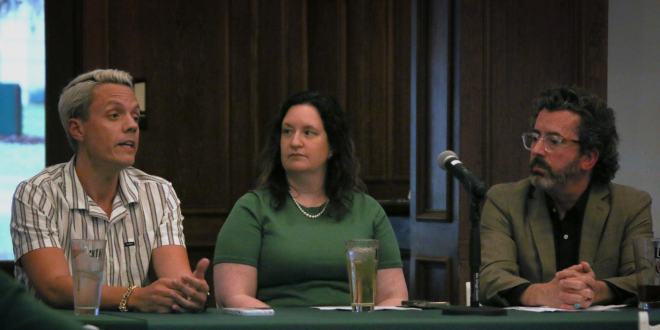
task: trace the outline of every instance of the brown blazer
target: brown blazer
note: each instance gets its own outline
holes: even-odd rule
[[[547,208],[543,191],[536,189],[527,178],[519,182],[495,185],[488,192],[481,219],[481,265],[479,297],[482,304],[498,306],[510,305],[499,293],[524,283],[546,283],[552,280],[557,272],[552,224]],[[588,262],[594,271],[597,280],[604,280],[626,291],[636,292],[632,239],[638,237],[653,237],[651,213],[651,198],[648,193],[629,187],[612,183],[605,185],[593,183],[584,215],[580,244],[579,259]]]

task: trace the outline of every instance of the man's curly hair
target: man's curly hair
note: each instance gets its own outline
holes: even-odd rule
[[[601,183],[608,183],[614,178],[617,171],[620,167],[618,163],[619,155],[617,148],[619,139],[615,124],[615,115],[613,110],[607,106],[605,101],[584,89],[574,86],[564,86],[545,90],[532,102],[535,112],[531,122],[533,127],[540,111],[546,110],[551,112],[565,110],[572,112],[580,116],[580,123],[578,127],[579,144],[581,152],[596,149],[599,153],[599,158],[592,172],[592,180]]]

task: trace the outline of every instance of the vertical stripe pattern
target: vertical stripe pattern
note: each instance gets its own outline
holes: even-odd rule
[[[71,239],[107,239],[104,285],[115,286],[148,285],[147,273],[153,249],[165,245],[185,245],[179,200],[170,182],[131,167],[120,172],[118,185],[110,217],[85,193],[75,171],[74,158],[69,162],[48,167],[37,175],[20,183],[14,194],[10,227],[15,259],[15,278],[24,284],[33,295],[37,295],[22,267],[17,261],[26,253],[39,248],[54,247],[63,249],[71,271]]]

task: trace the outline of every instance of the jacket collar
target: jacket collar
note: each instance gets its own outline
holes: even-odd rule
[[[539,253],[542,269],[542,278],[543,282],[547,282],[553,279],[557,271],[556,267],[555,248],[552,224],[546,203],[544,192],[540,189],[531,186],[527,204],[530,223],[531,228],[535,245]],[[596,252],[603,228],[610,210],[610,205],[607,200],[610,192],[607,185],[593,183],[590,188],[589,197],[583,218],[580,245],[579,260],[593,264]]]
[[[527,204],[529,219],[534,241],[541,263],[542,272],[541,277],[544,283],[550,281],[555,277],[556,269],[556,264],[554,240],[552,224],[547,207],[544,192],[535,188],[532,184]]]

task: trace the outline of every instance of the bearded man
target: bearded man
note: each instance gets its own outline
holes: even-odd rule
[[[547,306],[565,309],[587,308],[595,304],[604,305],[634,302],[636,289],[634,274],[633,238],[652,237],[651,198],[648,193],[611,182],[618,168],[618,136],[615,125],[614,111],[602,100],[585,90],[573,86],[544,90],[534,102],[533,131],[522,135],[524,147],[530,151],[530,177],[519,182],[495,185],[489,190],[482,214],[481,230],[481,276],[479,297],[482,304],[494,306]]]

